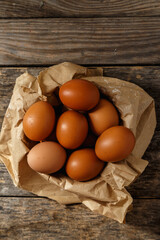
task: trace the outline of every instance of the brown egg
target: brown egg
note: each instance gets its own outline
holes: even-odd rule
[[[40,101],[35,103],[27,110],[27,111],[24,116],[23,121],[23,129],[26,136],[30,139],[34,141],[40,141],[44,139],[49,136],[53,129],[55,124],[55,112],[53,108],[48,102]]]
[[[111,127],[119,124],[119,118],[118,113],[116,109],[113,105],[112,103],[105,99],[100,99],[99,104],[93,109],[88,113],[90,126],[94,134],[99,135],[105,130]]]
[[[74,110],[85,111],[87,111],[91,109],[97,105],[99,101],[100,96],[98,88],[92,83],[86,80],[80,79],[74,79],[67,82],[60,87],[59,96],[63,104],[70,108]]]
[[[63,147],[59,144],[55,142],[42,142],[38,144],[31,149],[27,157],[27,160],[30,167],[35,171],[48,174],[53,173],[61,169],[63,166],[66,160],[66,152]]]
[[[105,165],[103,161],[99,160],[96,155],[94,150],[90,148],[85,148],[87,149],[83,149],[75,151],[71,154],[67,162],[66,167],[66,172],[69,177],[75,180],[80,181],[86,181],[91,179],[97,176],[102,170],[104,166]]]
[[[134,147],[135,143],[135,138],[131,130],[125,127],[121,126],[115,126],[106,130],[101,134],[97,140],[95,147],[95,151],[98,158],[104,161],[109,162],[116,162],[125,159],[132,151]]]
[[[78,147],[82,144],[86,137],[88,132],[88,123],[84,115],[75,111],[71,110],[64,112],[59,118],[57,123],[56,132],[57,139],[62,146],[68,149],[74,149]]]

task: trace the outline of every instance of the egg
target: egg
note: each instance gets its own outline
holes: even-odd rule
[[[119,124],[119,118],[118,113],[116,109],[113,105],[112,103],[105,99],[100,99],[99,104],[93,109],[88,113],[89,120],[90,126],[94,134],[95,134],[98,136],[105,130],[113,126],[115,126]]]
[[[97,105],[99,101],[100,96],[99,91],[95,84],[94,84],[89,81],[82,79],[74,79],[65,83],[60,87],[59,94],[60,99],[64,105],[74,110],[83,111],[87,111],[91,109]]]
[[[123,126],[114,126],[104,131],[99,137],[96,142],[95,149],[96,154],[98,158],[106,162],[116,162],[125,159],[132,151],[134,147],[135,143],[135,139],[134,135],[131,130]]]
[[[39,102],[34,103],[27,111],[24,116],[23,121],[23,129],[26,136],[31,140],[36,141],[40,141],[44,139],[49,136],[53,129],[55,124],[55,112],[52,106],[47,102],[43,101],[39,101]]]
[[[69,177],[75,180],[80,181],[86,181],[91,179],[97,176],[102,170],[105,164],[104,162],[98,159],[96,155],[94,150],[90,148],[84,148],[86,149],[77,150],[72,153],[69,158],[66,164],[66,172]]]
[[[33,170],[41,173],[50,174],[56,172],[62,168],[66,160],[66,152],[64,148],[59,144],[55,142],[43,142],[39,143],[32,148],[27,156],[27,160],[28,164]]]
[[[60,144],[64,147],[68,149],[74,149],[80,146],[83,142],[87,136],[88,130],[88,124],[87,120],[84,115],[78,112],[71,110],[64,112],[59,118],[57,123],[56,132],[57,139]]]

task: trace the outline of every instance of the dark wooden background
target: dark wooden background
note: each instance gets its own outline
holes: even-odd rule
[[[103,66],[105,76],[117,77],[137,84],[143,88],[156,100],[157,126],[153,139],[144,156],[149,161],[149,165],[144,172],[128,189],[134,199],[132,212],[128,213],[125,224],[121,224],[93,213],[85,207],[81,205],[64,206],[46,198],[41,198],[22,190],[15,188],[6,169],[1,162],[0,167],[0,239],[29,239],[33,240],[50,239],[58,240],[62,239],[113,240],[121,239],[126,240],[160,240],[160,234],[160,113],[160,103],[159,99],[160,89],[160,0],[107,0],[81,1],[73,0],[69,1],[61,0],[30,0],[26,1],[18,0],[0,0],[0,126],[11,96],[16,77],[27,71],[36,76],[45,67],[66,61],[71,61],[88,67]]]

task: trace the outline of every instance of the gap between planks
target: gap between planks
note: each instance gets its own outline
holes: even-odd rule
[[[98,67],[106,68],[109,67],[160,67],[160,64],[155,64],[149,63],[151,64],[76,64],[78,65],[91,68]],[[62,60],[61,62],[60,62],[56,64],[52,63],[54,64],[45,64],[29,65],[24,64],[14,65],[15,64],[11,65],[1,65],[0,63],[0,68],[14,69],[29,68],[43,68],[47,67],[46,68],[50,67],[63,63],[63,62]],[[65,62],[69,62],[67,61],[63,61]]]
[[[0,0],[0,12],[1,18],[7,18],[11,19],[16,18],[37,18],[44,17],[42,18],[59,17],[66,17],[68,18],[77,17],[81,18],[86,17],[97,17],[95,18],[104,17],[109,17],[113,16],[114,17],[118,16],[129,17],[144,16],[153,17],[151,16],[158,17],[160,14],[160,5],[159,1],[153,0],[149,0],[141,1],[135,0],[131,1],[127,0],[120,1],[120,0],[93,1],[84,0],[82,1],[71,0],[69,1],[58,1],[54,0],[50,1],[36,0],[21,1],[17,0],[11,1],[13,0],[6,0],[4,1]]]
[[[33,198],[38,199],[47,199],[55,201],[56,200],[45,197],[39,196],[38,195],[36,196],[27,196],[23,195],[25,196],[21,195],[22,196],[16,195],[0,195],[0,198],[31,198],[35,199]],[[140,198],[136,197],[133,197],[133,200],[160,200],[160,197],[152,197],[154,198],[150,197],[138,197]],[[71,204],[69,205],[73,205],[75,204]]]
[[[24,19],[16,20],[17,19],[10,20],[0,19],[0,30],[1,34],[0,41],[1,50],[0,61],[1,66],[18,66],[22,65],[35,66],[41,66],[55,64],[64,61],[73,61],[74,63],[86,65],[111,65],[129,65],[160,65],[160,59],[157,51],[160,49],[159,37],[160,39],[159,26],[160,18],[155,18],[139,17],[133,18],[116,17],[112,18],[75,18],[71,19],[67,18],[42,18],[22,20]]]

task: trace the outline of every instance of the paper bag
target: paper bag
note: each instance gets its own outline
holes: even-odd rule
[[[115,78],[103,77],[102,68],[89,69],[81,66],[66,62],[61,64],[53,66],[41,72],[37,78],[27,73],[25,73],[17,78],[11,99],[3,121],[0,137],[0,158],[5,165],[15,185],[21,188],[29,191],[40,196],[44,196],[53,199],[62,204],[82,203],[94,212],[98,213],[116,220],[121,223],[124,221],[127,211],[131,209],[133,199],[127,191],[125,187],[132,183],[143,171],[149,162],[141,159],[141,158],[150,142],[153,135],[156,124],[154,101],[143,89],[132,83],[120,80]],[[108,163],[100,176],[87,182],[79,182],[72,180],[64,174],[57,174],[49,175],[37,173],[30,168],[27,163],[27,154],[34,144],[26,138],[23,131],[22,121],[25,113],[32,104],[39,100],[48,100],[54,106],[58,106],[59,103],[56,97],[57,88],[67,81],[75,78],[83,78],[95,83],[103,94],[111,99],[119,111],[123,122],[123,125],[132,130],[136,138],[136,144],[132,153],[125,159],[119,162],[113,163]]]

